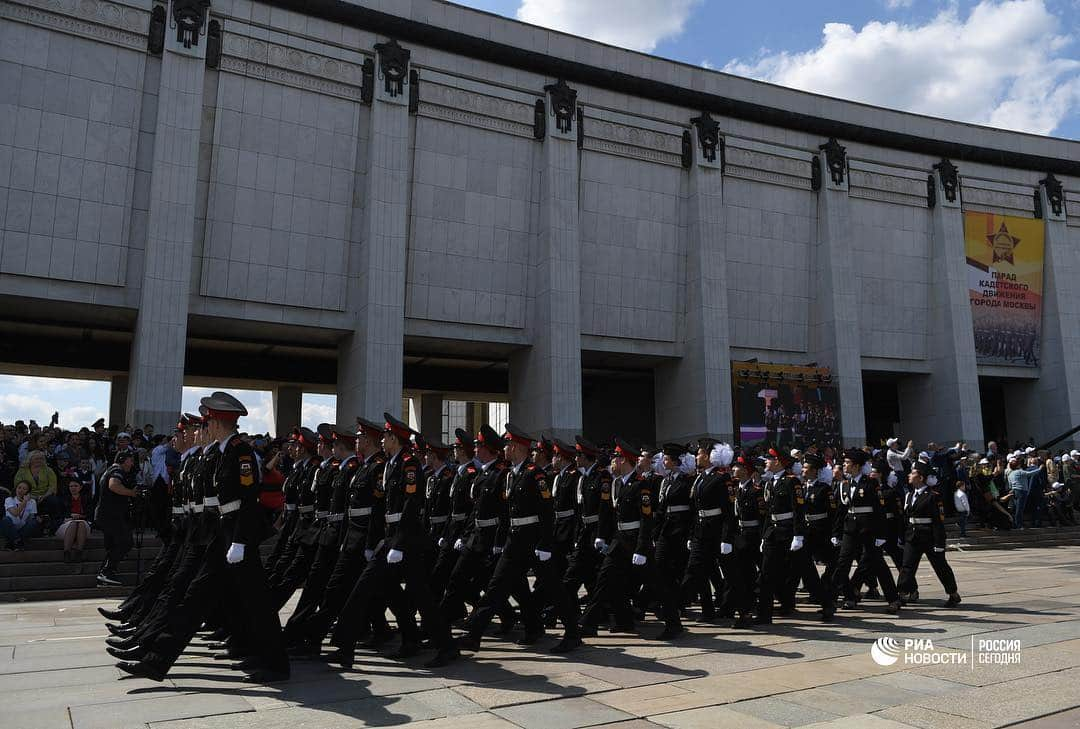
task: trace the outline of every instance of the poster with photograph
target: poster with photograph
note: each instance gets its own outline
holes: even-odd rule
[[[841,426],[837,387],[833,384],[829,368],[733,361],[732,365],[733,381],[733,405],[736,442],[743,447],[775,446],[781,449],[804,448],[814,442],[820,446],[837,445],[840,441]]]

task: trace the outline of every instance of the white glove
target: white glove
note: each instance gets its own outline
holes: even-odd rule
[[[540,562],[545,562],[551,559],[552,553],[548,551],[538,549],[534,551]]]
[[[374,550],[370,549],[364,549],[364,557],[366,561],[371,561],[374,555]]]
[[[762,539],[759,546],[759,551],[763,551],[764,547],[765,541],[766,540]]]
[[[831,537],[830,541],[831,543],[834,547],[838,547],[840,544],[839,538],[835,537]]]
[[[461,552],[465,550],[465,544],[462,539],[458,538],[455,542],[453,546],[454,550]]]
[[[603,552],[607,549],[607,544],[605,540],[598,538],[594,539],[594,548],[598,551]]]
[[[897,545],[898,547],[902,547],[904,546],[904,542],[903,539],[898,539],[897,541]]]
[[[875,539],[874,542],[874,546],[877,547],[881,547],[885,544],[886,540],[884,539]]]
[[[647,556],[636,553],[632,555],[632,564],[635,566],[644,566],[647,562]]]
[[[946,551],[945,548],[941,547],[935,547],[934,546],[933,551],[937,553],[943,553]]]
[[[733,545],[729,543],[721,542],[720,549],[721,555],[727,555],[733,553]]]
[[[227,563],[234,564],[241,562],[243,560],[245,548],[245,544],[232,543],[227,551],[226,558]]]
[[[692,540],[687,539],[686,546],[688,551],[691,550],[692,546]]]
[[[791,543],[790,551],[796,551],[800,550],[803,546],[803,536],[795,535]]]
[[[495,555],[501,555],[505,549],[501,546],[494,546],[492,549],[492,553]]]
[[[441,549],[446,547],[445,546],[447,542],[446,538],[442,537],[440,537],[437,542],[437,546]]]
[[[398,563],[402,561],[404,556],[402,551],[395,549],[390,549],[387,555],[386,559],[388,564],[394,564]]]

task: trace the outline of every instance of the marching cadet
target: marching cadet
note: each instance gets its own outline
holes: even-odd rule
[[[300,491],[298,473],[303,469],[298,468],[301,461],[306,460],[306,451],[303,444],[306,440],[314,447],[316,435],[307,428],[294,428],[284,447],[293,463],[292,469],[286,477],[282,486],[284,501],[284,513],[281,518],[281,526],[272,551],[266,561],[267,575],[273,575],[278,562],[286,552],[296,526],[299,521],[298,504]]]
[[[550,484],[553,475],[553,467],[552,463],[553,455],[553,442],[544,436],[542,436],[532,444],[531,458],[533,463],[544,472]]]
[[[738,614],[737,625],[745,625],[749,620],[749,598],[745,591],[742,577],[743,571],[735,553],[734,542],[737,520],[733,495],[734,483],[725,469],[731,465],[734,454],[730,446],[707,438],[699,441],[696,456],[698,474],[691,485],[690,496],[691,512],[695,517],[689,548],[689,557],[681,588],[682,599],[686,604],[696,595],[710,591],[710,578],[718,565],[724,574],[724,606],[727,611]]]
[[[552,558],[549,574],[561,583],[567,569],[569,554],[573,548],[577,525],[577,485],[581,475],[575,465],[576,453],[575,448],[564,441],[555,438],[552,444],[552,474],[551,478],[554,515],[553,537],[551,543]],[[557,619],[557,607],[548,597],[554,593],[539,580],[535,587],[545,597],[544,616],[545,627],[554,627]],[[571,599],[576,600],[576,593]]]
[[[334,621],[341,613],[365,565],[372,555],[367,549],[369,539],[375,544],[382,539],[385,530],[383,510],[376,511],[376,503],[383,501],[382,482],[385,460],[381,450],[382,426],[370,420],[358,417],[355,441],[356,465],[346,490],[344,509],[344,532],[339,553],[317,611],[290,631],[291,644],[290,653],[300,656],[318,656],[322,642]],[[391,634],[384,614],[376,609],[371,611],[372,637],[379,643]],[[368,626],[361,626],[361,633]]]
[[[633,570],[630,590],[635,617],[644,620],[648,606],[651,601],[655,552],[653,551],[645,565]],[[651,497],[651,519],[654,531],[656,523],[656,502],[662,478],[657,468],[660,455],[657,449],[650,446],[643,446],[637,459],[637,471],[638,477],[647,481]],[[654,537],[650,534],[650,547],[652,552]]]
[[[606,542],[597,539],[597,531],[601,512],[611,509],[611,474],[596,463],[600,453],[598,447],[576,435],[576,461],[581,473],[577,486],[576,498],[579,516],[574,547],[568,559],[568,566],[563,579],[565,592],[571,596],[577,596],[582,584],[585,588],[591,596]]]
[[[944,520],[944,507],[940,494],[926,483],[932,472],[931,465],[917,460],[908,476],[908,483],[911,488],[904,501],[903,515],[906,524],[903,559],[899,577],[899,588],[901,595],[910,594],[915,588],[914,578],[921,558],[924,553],[948,596],[943,606],[953,608],[961,602],[954,574],[945,557],[946,542]]]
[[[216,392],[202,400],[211,436],[219,445],[213,481],[217,489],[215,508],[219,515],[216,531],[201,568],[170,617],[169,627],[154,639],[152,648],[138,663],[120,662],[116,667],[128,674],[161,681],[192,638],[218,596],[227,595],[229,599],[223,610],[235,637],[243,634],[243,644],[251,656],[246,666],[257,668],[244,679],[255,682],[279,681],[289,678],[289,666],[276,609],[270,603],[258,547],[265,526],[259,503],[259,469],[252,448],[238,436],[235,421],[248,412],[241,402],[228,393]]]
[[[806,525],[803,548],[792,553],[792,570],[788,587],[789,599],[792,604],[800,578],[812,600],[821,605],[822,619],[827,622],[831,620],[835,611],[835,596],[833,592],[832,573],[835,567],[835,550],[830,541],[833,525],[836,515],[836,504],[831,484],[819,479],[819,475],[826,465],[824,459],[815,453],[807,452],[803,457],[802,477],[804,497],[806,501],[805,517]],[[824,573],[819,577],[815,560],[825,565]]]
[[[879,493],[877,481],[861,472],[869,457],[867,453],[858,449],[850,449],[844,453],[843,470],[845,478],[839,486],[840,512],[834,529],[833,544],[841,546],[834,575],[834,587],[837,593],[846,596],[850,594],[850,571],[852,563],[861,548],[860,563],[864,563],[870,574],[876,576],[888,603],[887,612],[894,614],[900,613],[900,604],[894,579],[883,559],[881,549],[885,542],[884,504]],[[854,605],[850,600],[845,606]]]
[[[323,533],[327,526],[334,479],[340,459],[335,457],[334,434],[335,425],[324,423],[318,426],[318,454],[321,460],[315,467],[308,489],[312,495],[311,505],[314,510],[314,517],[298,536],[299,545],[295,557],[282,576],[270,589],[279,611],[298,588],[302,586],[308,578],[319,549]]]
[[[471,492],[472,512],[461,535],[452,546],[459,556],[452,570],[440,607],[447,620],[455,621],[464,617],[464,606],[467,601],[475,606],[479,601],[479,593],[489,580],[494,561],[502,553],[502,546],[496,542],[501,523],[506,517],[504,497],[506,464],[501,455],[504,445],[503,439],[487,424],[481,426],[474,441],[479,470],[472,482]]]
[[[660,604],[659,616],[665,626],[657,639],[670,641],[685,632],[681,622],[682,596],[680,584],[687,566],[693,522],[690,502],[691,482],[681,458],[687,453],[685,446],[667,442],[662,448],[663,456],[662,463],[666,473],[661,482],[657,493],[653,530],[655,546],[654,550],[652,592]]]
[[[271,592],[278,607],[282,607],[302,581],[314,555],[318,533],[321,525],[316,516],[314,481],[322,463],[332,455],[332,435],[327,424],[321,424],[318,428],[318,434],[302,428],[294,438],[304,453],[295,463],[289,477],[295,480],[295,487],[298,492],[298,520],[287,546],[277,564],[269,581]]]
[[[444,665],[458,656],[452,641],[449,626],[438,609],[430,590],[427,551],[431,549],[423,524],[424,493],[420,486],[421,465],[409,448],[411,431],[407,425],[388,413],[384,413],[383,450],[387,457],[383,479],[385,498],[385,537],[376,545],[371,558],[353,589],[348,602],[352,609],[338,620],[333,642],[339,649],[329,660],[351,669],[357,640],[363,627],[370,623],[373,610],[381,607],[383,598],[396,617],[402,640],[397,657],[406,658],[416,653],[420,646],[420,634],[414,615],[419,612],[427,633],[438,652],[426,665],[432,667]]]
[[[611,496],[612,509],[601,511],[596,540],[604,543],[603,558],[595,588],[581,620],[582,634],[587,637],[596,635],[598,626],[610,613],[614,618],[614,632],[634,633],[634,617],[630,604],[632,567],[645,567],[652,550],[652,483],[650,479],[641,478],[637,472],[638,451],[620,438],[616,438],[612,464],[613,477]]]
[[[444,533],[450,517],[451,509],[450,491],[456,472],[447,462],[451,447],[434,438],[424,438],[427,447],[424,454],[426,470],[424,516],[426,529],[433,548],[430,554],[433,560],[437,557],[438,542]]]
[[[317,516],[319,506],[325,504],[327,511],[317,542],[317,547],[298,602],[285,627],[286,639],[293,643],[298,637],[298,630],[319,608],[323,600],[326,587],[340,555],[342,538],[344,533],[348,493],[349,487],[360,464],[355,453],[356,437],[352,430],[334,425],[331,429],[333,455],[327,478],[317,479],[319,491],[329,491],[328,495],[316,494]],[[325,483],[328,479],[329,488]]]
[[[457,641],[458,649],[474,652],[479,650],[483,632],[509,596],[513,595],[519,606],[525,634],[517,643],[521,645],[533,645],[545,634],[539,611],[539,597],[532,594],[528,586],[527,575],[531,567],[540,577],[542,583],[555,592],[551,599],[560,609],[559,617],[564,624],[565,632],[563,639],[551,650],[556,653],[568,652],[581,645],[577,623],[577,603],[560,592],[561,584],[549,573],[554,517],[551,492],[544,472],[529,461],[532,438],[508,422],[505,426],[505,455],[510,467],[505,470],[503,499],[507,517],[499,531],[503,548],[490,580],[478,605],[466,624],[467,634]]]
[[[763,490],[755,478],[757,474],[757,462],[751,457],[744,454],[736,459],[733,470],[737,485],[734,490],[737,533],[734,543],[735,562],[739,571],[740,598],[743,604],[748,606],[753,598],[753,591],[758,582],[758,574],[761,558],[761,535],[766,512]],[[750,618],[736,620],[735,626],[750,625]]]
[[[804,549],[805,519],[804,513],[805,505],[800,478],[787,471],[791,464],[790,457],[772,447],[769,451],[766,467],[772,477],[763,484],[763,495],[768,515],[763,531],[760,586],[755,624],[772,624],[774,596],[781,602],[780,614],[785,615],[795,611],[794,594],[789,594],[787,588],[792,571],[793,553]]]
[[[906,478],[901,471],[899,477],[892,471],[885,460],[879,459],[871,462],[870,477],[877,481],[881,500],[883,504],[885,523],[885,543],[882,547],[883,557],[889,555],[898,572],[902,565],[903,551],[902,547],[904,532],[902,524],[903,492],[897,488],[897,478],[901,477]],[[866,563],[860,561],[851,582],[850,592],[860,598],[861,585],[865,583],[870,587],[864,597],[880,598],[876,577],[870,573]],[[917,583],[911,595],[911,602],[918,601]]]
[[[441,599],[444,594],[452,572],[460,553],[453,547],[464,533],[473,507],[471,491],[473,482],[479,470],[479,466],[474,458],[473,451],[473,440],[465,430],[459,428],[455,430],[454,457],[457,464],[453,471],[453,477],[449,490],[449,517],[436,541],[437,555],[431,578],[433,593]]]

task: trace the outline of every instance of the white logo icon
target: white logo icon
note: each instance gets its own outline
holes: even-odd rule
[[[882,637],[875,640],[871,647],[870,652],[872,658],[878,665],[885,666],[890,666],[896,663],[899,658],[901,650],[901,646],[898,641],[890,637]]]

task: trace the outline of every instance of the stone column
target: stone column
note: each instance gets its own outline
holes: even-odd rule
[[[1077,289],[1080,278],[1080,237],[1074,233],[1071,241],[1066,223],[1065,200],[1061,184],[1052,174],[1040,181],[1039,193],[1045,226],[1045,246],[1040,376],[1036,385],[1038,418],[1033,434],[1040,443],[1080,424],[1080,294]],[[1080,436],[1074,435],[1054,448],[1080,447]]]
[[[861,371],[861,356],[857,286],[852,260],[852,242],[850,200],[848,194],[848,171],[845,148],[832,138],[828,143],[823,145],[815,160],[815,177],[819,176],[817,236],[812,252],[813,266],[813,295],[810,314],[809,358],[831,369],[834,383],[839,389],[843,446],[862,446],[866,439]]]
[[[127,424],[126,417],[126,406],[129,383],[129,379],[127,375],[115,375],[110,378],[110,394],[108,420],[110,426],[114,425],[121,426]]]
[[[934,441],[945,445],[963,441],[975,448],[982,447],[984,438],[969,289],[959,175],[955,166],[948,159],[935,164],[928,181],[934,188],[934,205],[931,211],[930,304],[928,353],[931,370],[930,377],[908,377],[900,381],[899,392],[901,416],[904,427],[903,438],[922,443]]]
[[[582,422],[580,312],[580,247],[578,213],[579,158],[576,143],[576,92],[561,82],[546,86],[546,138],[542,140],[540,209],[535,251],[531,258],[530,286],[532,295],[529,328],[533,345],[510,356],[510,417],[513,423],[530,432],[546,432],[561,438],[568,438],[580,431]]]
[[[193,24],[191,31],[176,22],[170,2],[162,59],[149,198],[149,207],[141,297],[131,350],[130,373],[125,416],[132,424],[152,423],[162,433],[175,422],[180,412],[185,359],[188,304],[191,286],[192,257],[206,43],[205,32],[208,15],[203,9],[201,18],[186,18]]]
[[[732,393],[727,301],[725,213],[723,196],[722,141],[715,120],[705,113],[694,119],[691,143],[693,151],[686,204],[687,218],[686,313],[681,333],[682,357],[678,361],[659,366],[654,373],[656,434],[659,441],[684,441],[706,435],[730,442],[733,435]]]
[[[370,132],[363,195],[365,207],[359,232],[360,260],[350,267],[356,275],[350,281],[349,306],[355,322],[355,329],[339,346],[337,394],[337,420],[351,423],[357,415],[377,419],[385,412],[399,414],[402,401],[404,316],[409,185],[409,133],[408,102],[409,51],[391,41],[376,44],[374,91],[370,112]]]
[[[443,393],[427,393],[420,396],[420,432],[425,436],[436,438],[441,438],[442,432],[442,417]]]
[[[286,437],[294,427],[302,425],[302,404],[303,392],[301,387],[294,385],[279,385],[272,390],[272,405],[273,409],[275,433],[277,437]]]

